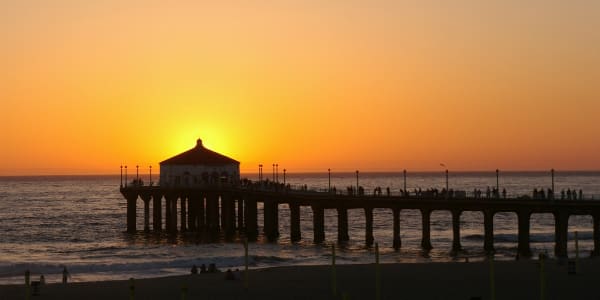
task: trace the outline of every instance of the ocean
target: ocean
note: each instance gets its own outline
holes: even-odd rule
[[[34,279],[42,273],[48,282],[60,282],[63,266],[68,268],[73,282],[100,281],[188,274],[192,265],[215,263],[219,269],[244,268],[244,249],[239,235],[231,242],[220,241],[211,243],[198,239],[193,232],[169,236],[163,233],[126,233],[126,201],[119,192],[120,177],[114,176],[62,176],[0,177],[0,284],[22,283],[25,270],[30,270]],[[468,259],[483,260],[485,256],[483,248],[483,215],[478,212],[464,212],[461,216],[461,242],[463,250],[455,256],[451,255],[452,241],[451,214],[445,211],[434,211],[431,216],[431,241],[434,248],[426,254],[421,249],[421,218],[418,210],[401,210],[401,230],[402,248],[396,252],[392,247],[392,210],[376,209],[374,213],[374,237],[380,248],[380,260],[384,263],[442,262]],[[309,265],[328,264],[331,258],[330,247],[337,241],[337,211],[325,210],[326,241],[318,246],[312,243],[312,213],[309,207],[301,207],[302,242],[290,243],[289,212],[287,205],[280,205],[279,230],[281,235],[276,242],[267,242],[262,235],[262,204],[259,204],[258,217],[260,235],[258,241],[249,245],[250,268],[259,268],[289,265]],[[337,245],[337,264],[373,263],[375,258],[374,248],[364,246],[364,212],[360,210],[348,210],[350,241],[343,245]],[[514,260],[517,252],[517,216],[512,213],[496,213],[494,220],[494,241],[496,260]],[[551,172],[501,172],[499,180],[500,189],[506,189],[508,196],[531,195],[534,188],[551,188]],[[600,172],[555,172],[555,190],[582,190],[585,199],[600,199]],[[534,257],[543,252],[554,255],[554,220],[551,214],[534,214],[531,218],[531,247]],[[449,176],[449,188],[469,191],[496,187],[496,172],[451,172]],[[569,220],[569,256],[575,256],[574,231],[578,232],[580,256],[587,257],[593,248],[591,216],[572,216]],[[384,190],[388,187],[397,194],[403,185],[403,173],[359,173],[360,184],[368,192],[379,186]],[[446,179],[443,173],[409,173],[406,182],[408,190],[446,187]],[[293,186],[306,186],[310,189],[325,190],[330,182],[326,173],[286,174],[286,182]],[[356,173],[331,173],[331,185],[341,190],[356,184]],[[143,228],[143,211],[141,203],[138,207],[137,229]],[[247,174],[242,176],[256,181],[257,174]]]

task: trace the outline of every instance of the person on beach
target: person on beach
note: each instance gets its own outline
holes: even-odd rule
[[[227,269],[225,277],[225,280],[235,280],[235,276],[232,271],[231,269]]]
[[[63,269],[62,276],[62,282],[63,284],[67,284],[68,280],[68,279],[70,276],[69,272],[67,270],[66,265]]]
[[[205,264],[202,264],[200,268],[200,272],[201,274],[206,273],[207,273],[207,269]]]
[[[198,270],[195,264],[194,264],[191,269],[191,274],[194,275],[198,274]]]
[[[40,276],[40,283],[41,285],[45,285],[45,278],[43,274],[41,275]]]

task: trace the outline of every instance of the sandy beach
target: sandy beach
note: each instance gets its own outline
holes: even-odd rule
[[[250,270],[249,275],[249,287],[245,290],[242,272],[241,280],[224,280],[224,273],[191,275],[135,280],[135,299],[182,299],[182,287],[187,286],[187,299],[341,299],[345,296],[349,299],[375,299],[376,291],[376,268],[374,264],[368,265],[336,265],[338,297],[333,296],[331,266],[297,266]],[[380,264],[381,290],[381,299],[470,299],[478,297],[482,299],[490,299],[490,262],[463,262],[459,263],[395,264]],[[600,260],[587,259],[580,261],[577,275],[569,274],[567,264],[551,260],[545,262],[546,299],[594,299],[600,297],[596,284],[600,274]],[[540,299],[540,274],[538,260],[494,262],[496,299]],[[31,299],[107,299],[114,297],[127,300],[130,296],[129,281],[115,281],[60,284],[48,284],[40,288],[40,296],[32,296]],[[0,299],[25,299],[25,285],[0,285]]]

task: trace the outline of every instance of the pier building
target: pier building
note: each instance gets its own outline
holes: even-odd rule
[[[212,184],[220,182],[234,184],[240,180],[239,162],[233,159],[208,149],[203,146],[201,139],[198,139],[195,147],[171,158],[160,162],[160,185],[165,186],[195,186],[207,184]]]

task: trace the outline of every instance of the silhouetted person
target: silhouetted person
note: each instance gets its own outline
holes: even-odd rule
[[[207,273],[207,269],[205,264],[202,264],[200,268],[200,272],[201,274],[203,273]]]
[[[506,198],[506,190],[507,189],[503,188],[502,192],[502,196],[505,200]]]
[[[567,193],[567,198],[568,200],[572,200],[571,190],[569,189],[568,188],[566,195]]]
[[[191,269],[191,274],[196,275],[194,274],[198,274],[198,270],[195,264],[194,264]]]
[[[40,276],[40,283],[41,285],[45,285],[45,278],[43,274],[41,275]]]
[[[68,277],[70,277],[70,276],[69,272],[68,272],[66,267],[63,268],[62,277],[62,283],[65,284],[68,282]]]
[[[486,190],[486,198],[490,198],[491,194],[491,189],[490,191],[489,185]]]
[[[583,193],[581,188],[579,191],[579,199],[582,200],[583,200]]]
[[[565,192],[563,188],[561,191],[561,200],[564,200],[565,198]]]
[[[235,280],[235,276],[232,271],[231,269],[227,269],[225,276],[225,279],[228,280]]]
[[[217,272],[216,265],[214,263],[210,263],[212,264],[209,264],[208,271],[210,273],[215,273]]]

